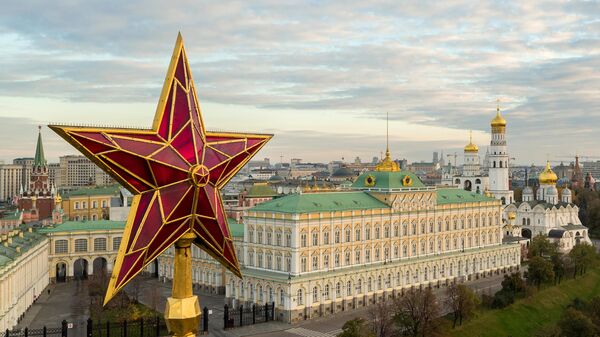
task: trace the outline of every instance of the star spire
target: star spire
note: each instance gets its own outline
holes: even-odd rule
[[[120,290],[160,254],[186,233],[193,232],[196,236],[194,243],[220,262],[235,274],[241,277],[239,266],[219,191],[266,143],[273,135],[206,131],[204,125],[182,37],[179,33],[177,39],[151,129],[98,128],[53,125],[49,127],[78,149],[131,192],[134,196],[105,299],[105,304]]]

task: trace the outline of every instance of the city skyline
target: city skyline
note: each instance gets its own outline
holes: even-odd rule
[[[98,4],[83,10],[83,6],[59,3],[49,9],[42,3],[10,3],[0,15],[0,40],[6,47],[0,65],[12,72],[0,74],[0,121],[2,127],[0,160],[33,156],[37,125],[62,122],[105,125],[146,126],[155,109],[174,37],[179,30],[190,43],[190,63],[198,88],[199,99],[207,124],[219,129],[258,130],[275,134],[274,140],[259,155],[279,162],[280,155],[302,158],[306,161],[353,160],[357,155],[367,162],[385,150],[385,114],[390,115],[390,146],[393,158],[430,161],[432,151],[462,152],[471,128],[482,157],[489,142],[489,125],[499,97],[501,110],[508,122],[507,131],[508,147],[517,164],[542,164],[547,159],[600,154],[593,142],[598,132],[592,127],[600,121],[599,93],[600,79],[593,75],[599,64],[598,20],[591,14],[598,11],[598,3],[499,4],[433,3],[427,6],[386,4],[365,6],[359,3],[314,3],[310,6],[289,6],[266,2],[252,6],[241,3],[226,7],[195,3],[193,8],[165,11],[162,5]],[[75,153],[44,127],[43,134],[49,160],[56,161],[59,155]]]

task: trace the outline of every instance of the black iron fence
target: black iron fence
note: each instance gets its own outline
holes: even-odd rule
[[[265,305],[259,305],[253,304],[250,306],[244,307],[243,305],[236,308],[230,308],[226,304],[224,308],[224,328],[227,329],[264,322],[273,321],[275,316],[275,305],[274,302],[270,304],[265,302]]]
[[[36,329],[32,329],[26,328],[18,330],[5,330],[4,332],[0,332],[0,337],[32,337],[36,336],[47,337],[67,337],[67,331],[68,329],[66,320],[61,323],[61,327],[55,328],[48,328],[44,326],[41,328]]]
[[[163,317],[156,317],[152,319],[142,319],[135,321],[125,321],[117,323],[112,322],[98,323],[94,322],[89,318],[87,322],[87,337],[156,337],[169,335],[167,327]],[[208,334],[208,308],[204,307],[198,330],[198,334]]]

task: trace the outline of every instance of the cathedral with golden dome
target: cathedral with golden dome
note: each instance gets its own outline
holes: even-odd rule
[[[562,252],[568,252],[578,243],[591,243],[588,233],[588,228],[582,225],[578,215],[579,209],[572,201],[572,191],[567,187],[557,188],[558,177],[551,167],[548,161],[545,168],[538,176],[539,186],[536,192],[529,185],[524,188],[521,202],[512,203],[504,208],[503,215],[507,227],[520,230],[522,237],[531,238],[540,235],[547,235],[551,241],[556,242]],[[510,234],[505,232],[505,236]]]

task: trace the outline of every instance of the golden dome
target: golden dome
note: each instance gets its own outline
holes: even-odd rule
[[[497,112],[496,116],[492,119],[491,124],[492,127],[505,127],[507,124],[506,120],[502,117],[500,113],[499,106],[497,106]]]
[[[514,212],[509,212],[508,215],[508,219],[510,220],[514,220],[516,217],[516,213]]]
[[[375,170],[378,171],[396,172],[400,171],[400,167],[399,166],[396,162],[391,159],[389,149],[387,149],[385,158],[379,163],[376,165]]]
[[[557,175],[553,172],[550,166],[550,162],[548,160],[544,171],[543,172],[539,174],[539,181],[540,185],[554,185],[557,183],[558,179]]]
[[[470,134],[470,139],[469,144],[467,144],[464,148],[464,152],[478,152],[478,146],[472,142],[472,134]]]

